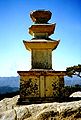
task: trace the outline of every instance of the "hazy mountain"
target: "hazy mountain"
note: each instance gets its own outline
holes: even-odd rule
[[[17,77],[0,77],[0,94],[2,94],[14,92],[19,90],[19,88],[20,84],[19,86],[20,83],[18,75]]]
[[[77,85],[75,84],[81,85],[81,78],[76,76],[71,77],[65,76],[64,79],[65,86],[72,86]]]
[[[19,83],[20,85],[19,81],[20,83],[19,78],[18,76],[16,77],[0,77],[0,87],[3,86],[15,87],[19,87]]]
[[[14,87],[6,86],[1,86],[0,89],[0,94],[10,93],[18,91],[20,89],[18,87]]]

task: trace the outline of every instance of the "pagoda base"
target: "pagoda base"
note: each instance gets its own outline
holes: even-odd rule
[[[36,71],[32,69],[33,70],[27,71],[18,71],[18,73],[20,76],[20,98],[18,102],[20,104],[26,104],[37,103],[55,101],[55,97],[56,98],[62,97],[64,85],[64,80],[65,72],[63,71],[46,70],[37,70],[36,68]]]

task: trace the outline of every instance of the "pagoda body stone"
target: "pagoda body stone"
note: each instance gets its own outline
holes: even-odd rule
[[[32,69],[52,69],[52,50],[54,50],[57,46],[59,43],[59,41],[48,40],[50,41],[43,39],[41,39],[37,40],[35,39],[31,41],[23,41],[25,45],[26,49],[31,51],[31,65]]]
[[[52,34],[53,34],[55,29],[56,24],[57,23],[53,24],[48,23],[48,22],[51,17],[52,13],[49,11],[42,10],[38,10],[30,13],[30,16],[32,20],[35,24],[33,25],[29,28],[29,32],[33,37],[30,41],[26,41],[24,40],[23,42],[25,46],[25,48],[31,52],[31,69],[28,71],[18,71],[18,73],[20,76],[20,101],[23,102],[29,103],[32,102],[44,102],[53,100],[53,99],[61,94],[63,86],[64,86],[64,78],[65,72],[63,71],[56,71],[52,69],[52,51],[56,49],[60,41],[61,40],[53,40],[48,37]]]

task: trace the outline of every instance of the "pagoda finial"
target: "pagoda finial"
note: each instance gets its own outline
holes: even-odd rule
[[[30,14],[30,18],[31,16],[32,21],[38,24],[44,24],[48,22],[51,18],[52,13],[50,11],[44,10],[34,10],[36,11],[32,11]]]

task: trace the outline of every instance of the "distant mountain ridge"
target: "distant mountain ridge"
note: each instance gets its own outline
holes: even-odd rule
[[[64,79],[65,86],[74,86],[78,84],[79,85],[81,85],[81,78],[76,76],[75,74],[73,77],[71,77],[65,76]]]
[[[15,77],[0,77],[0,94],[11,93],[19,90],[20,84],[19,76]]]
[[[18,91],[20,90],[18,89],[20,88],[16,87],[4,86],[2,87],[0,87],[0,94],[11,93]]]
[[[0,77],[0,87],[3,86],[18,87],[20,86],[19,83],[20,85],[19,76],[16,77]]]

